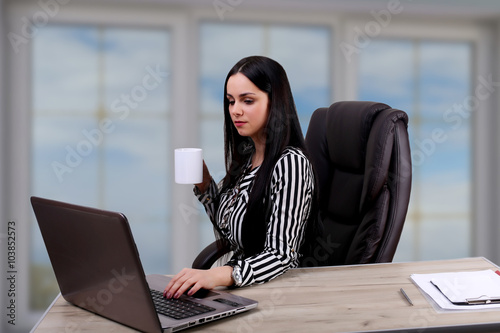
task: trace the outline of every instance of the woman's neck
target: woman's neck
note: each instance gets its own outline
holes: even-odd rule
[[[265,144],[259,145],[256,144],[255,146],[255,150],[252,156],[251,162],[252,164],[252,169],[257,167],[261,165],[264,159],[265,148]]]

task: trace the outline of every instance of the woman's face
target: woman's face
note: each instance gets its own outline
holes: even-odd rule
[[[263,130],[267,122],[269,109],[269,99],[267,93],[261,90],[256,86],[243,74],[237,73],[229,78],[227,84],[227,98],[229,102],[229,113],[236,129],[241,136],[250,137],[256,144],[261,142],[265,138]]]

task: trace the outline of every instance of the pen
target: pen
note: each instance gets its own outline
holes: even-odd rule
[[[412,307],[414,305],[410,298],[409,297],[403,289],[404,288],[400,288],[400,290],[403,295]]]

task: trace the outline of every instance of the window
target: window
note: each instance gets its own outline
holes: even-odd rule
[[[131,29],[90,26],[52,25],[40,30],[33,44],[32,192],[36,195],[69,202],[123,212],[128,218],[146,272],[167,272],[169,263],[166,238],[169,234],[170,189],[167,177],[170,173],[167,155],[170,150],[170,80],[169,73],[170,33],[166,30]],[[44,310],[58,292],[39,229],[35,226],[32,230],[31,261],[31,307]]]
[[[455,258],[468,256],[471,252],[471,210],[470,121],[469,117],[461,117],[456,108],[460,107],[470,112],[471,105],[467,103],[470,92],[472,53],[472,46],[469,42],[434,41],[403,39],[374,41],[360,54],[359,83],[359,99],[380,101],[407,112],[409,116],[409,129],[413,169],[413,183],[409,210],[404,230],[395,259],[405,261]]]

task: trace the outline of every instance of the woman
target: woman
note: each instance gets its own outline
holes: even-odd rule
[[[245,286],[255,283],[264,283],[299,265],[305,239],[312,236],[315,225],[316,188],[313,168],[306,156],[304,141],[287,76],[281,65],[271,59],[259,55],[242,59],[231,69],[226,78],[224,92],[224,117],[226,174],[218,187],[211,177],[205,164],[203,182],[195,185],[195,193],[203,204],[214,226],[218,239],[228,241],[234,254],[226,265],[205,270],[185,269],[176,275],[165,288],[164,296],[177,298],[189,289],[188,295],[192,295],[201,288],[211,289],[217,286]]]

